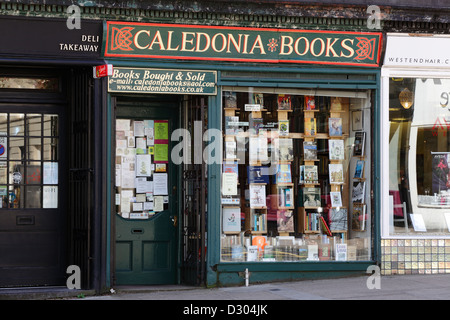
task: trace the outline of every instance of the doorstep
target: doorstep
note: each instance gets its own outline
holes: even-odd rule
[[[0,300],[42,300],[74,297],[91,295],[95,295],[95,290],[85,290],[69,289],[66,287],[53,286],[51,287],[24,287],[4,288],[0,288]]]

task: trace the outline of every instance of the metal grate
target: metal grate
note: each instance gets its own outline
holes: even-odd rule
[[[90,266],[91,225],[93,198],[93,175],[91,151],[92,103],[92,79],[88,76],[88,72],[84,72],[81,70],[73,70],[71,76],[72,82],[72,99],[69,123],[70,127],[69,137],[70,141],[69,180],[69,195],[70,239],[69,243],[70,247],[70,253],[69,255],[71,263],[80,267],[81,273],[81,285],[83,289],[89,288],[90,284]]]
[[[204,285],[206,278],[206,203],[206,189],[207,185],[206,174],[206,164],[202,161],[191,161],[191,164],[184,164],[182,188],[183,192],[182,197],[182,258],[182,277],[181,281],[186,284],[197,285]],[[191,146],[194,146],[194,138],[202,137],[207,127],[207,107],[204,103],[204,98],[192,97],[192,100],[186,101],[185,115],[184,120],[184,127],[191,133]],[[191,159],[195,158],[195,148],[192,148]],[[201,139],[201,150],[204,150],[204,144],[203,139]]]

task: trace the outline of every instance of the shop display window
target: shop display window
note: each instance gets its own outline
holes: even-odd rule
[[[389,78],[389,199],[389,218],[387,222],[389,226],[389,236],[438,236],[450,234],[450,130],[450,93],[448,89],[450,84],[450,79],[428,78]]]
[[[222,91],[222,104],[223,158],[221,183],[221,261],[257,261],[261,262],[280,261],[338,261],[371,260],[372,211],[371,204],[371,109],[368,91],[311,90],[270,88],[224,87]]]

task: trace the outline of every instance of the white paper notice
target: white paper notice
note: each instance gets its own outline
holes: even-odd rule
[[[56,186],[44,186],[43,189],[43,208],[58,208],[58,187]]]
[[[168,174],[166,173],[154,173],[153,177],[153,181],[154,195],[168,195]]]
[[[154,199],[154,210],[155,212],[159,212],[164,210],[164,204],[163,197],[161,196],[155,196]]]
[[[143,209],[143,203],[141,202],[135,202],[137,203],[133,203],[133,211],[142,211]]]
[[[58,184],[58,163],[56,162],[44,162],[43,165],[43,184]]]
[[[130,212],[130,209],[131,199],[133,196],[133,191],[131,190],[122,190],[121,193],[121,212]]]
[[[145,178],[136,178],[135,181],[136,193],[149,193],[153,192],[153,181],[147,181],[147,178],[143,177]]]

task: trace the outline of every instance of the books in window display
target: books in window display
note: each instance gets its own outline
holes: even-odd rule
[[[252,225],[252,231],[260,232],[261,231],[266,231],[267,226],[266,225],[266,218],[267,210],[265,209],[251,209],[251,213]]]
[[[317,142],[315,141],[304,141],[303,143],[304,155],[304,159],[305,161],[312,160],[317,160]]]
[[[247,167],[248,181],[250,183],[268,183],[269,181],[268,168],[263,166],[249,166]]]
[[[365,132],[363,131],[359,131],[355,133],[355,137],[353,153],[354,156],[364,156],[365,142]]]
[[[237,116],[225,116],[225,134],[228,135],[236,135],[239,131],[239,117]]]
[[[363,160],[357,160],[356,163],[354,175],[354,179],[361,179],[363,178],[364,168],[365,161]]]
[[[288,136],[289,134],[289,120],[279,120],[278,125],[278,129],[280,137],[281,136]]]
[[[352,191],[352,202],[355,203],[363,204],[364,203],[365,193],[365,181],[355,181],[353,182]]]
[[[353,205],[352,218],[352,230],[357,231],[365,231],[366,223],[366,205],[362,204],[355,204]]]
[[[292,183],[291,166],[290,164],[277,164],[277,169],[276,176],[275,174],[276,179],[275,183]]]
[[[263,93],[254,93],[252,96],[252,104],[259,104],[263,109],[264,103],[264,97]]]
[[[265,190],[266,185],[264,184],[250,184],[249,187],[250,207],[251,208],[265,208],[266,206],[266,188]]]
[[[225,141],[225,159],[236,159],[236,142],[234,141]]]
[[[329,136],[342,136],[342,118],[329,118],[328,121]]]
[[[315,136],[317,132],[316,119],[313,117],[305,117],[304,120],[304,132],[305,136]]]
[[[312,111],[312,110],[316,110],[316,106],[315,97],[313,96],[305,96],[304,102],[305,100],[305,107],[304,105],[305,110]]]
[[[348,228],[348,212],[347,208],[331,208],[330,212],[329,213],[329,227],[331,231],[346,231]]]
[[[332,160],[344,160],[345,158],[344,140],[340,139],[330,139],[328,140],[329,146],[329,159]]]
[[[234,173],[238,176],[239,176],[238,171],[238,163],[236,162],[228,162],[223,164],[223,173]]]
[[[236,108],[237,106],[237,96],[236,92],[224,91],[225,104],[225,108]]]
[[[277,228],[278,232],[294,232],[294,215],[292,210],[277,210]]]
[[[313,207],[315,208],[317,207],[321,207],[321,193],[320,188],[314,187],[304,187],[306,188],[301,188],[302,195],[303,207],[309,208]]]
[[[335,192],[330,192],[331,203],[332,207],[338,208],[336,207],[342,207],[342,201],[341,192],[339,191]]]
[[[277,102],[278,106],[278,110],[292,110],[291,97],[291,95],[284,94],[280,94],[279,93]]]
[[[264,128],[263,118],[256,118],[251,115],[253,114],[250,114],[249,117],[249,131],[251,135],[258,135],[261,129]]]
[[[222,224],[223,232],[240,232],[241,230],[241,215],[240,208],[238,207],[224,207],[222,210],[223,219],[222,220]]]
[[[294,207],[294,189],[291,187],[285,187],[281,188],[277,188],[278,196],[278,207],[283,208],[285,207],[292,208]]]
[[[275,150],[276,148],[277,156],[277,160],[282,161],[293,161],[294,156],[293,147],[293,139],[287,138],[283,138],[285,139],[276,139]]]
[[[329,167],[329,174],[330,184],[343,184],[344,182],[344,176],[343,169],[343,165],[339,163],[340,164],[331,164],[330,162]]]

